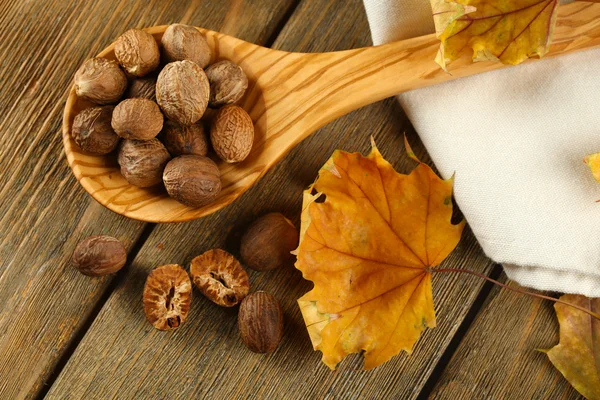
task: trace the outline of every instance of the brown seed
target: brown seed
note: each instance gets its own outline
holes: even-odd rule
[[[283,312],[276,298],[265,292],[260,291],[249,295],[242,301],[238,315],[238,327],[240,334],[242,340],[251,351],[258,353],[271,353],[275,351],[281,341],[283,334]]]
[[[119,67],[116,61],[98,57],[86,61],[75,74],[74,83],[76,94],[80,97],[87,99],[92,102],[98,104],[108,104],[117,102],[120,99],[127,87],[127,79],[125,74]]]
[[[140,187],[149,187],[158,184],[162,181],[162,175],[165,168],[171,157],[162,143],[157,138],[146,141],[128,140],[124,140],[119,148],[118,161],[121,172],[125,179],[131,184]]]
[[[127,99],[119,103],[114,109],[111,123],[113,128],[118,135],[125,139],[148,140],[156,137],[162,129],[164,118],[157,104],[153,101],[141,98],[134,98],[132,99]]]
[[[157,68],[160,62],[160,53],[157,42],[151,34],[139,29],[130,29],[124,33],[116,40],[114,48],[115,55],[121,65],[126,71],[135,76],[141,77],[151,72]]]
[[[172,156],[176,156],[190,154],[206,156],[208,149],[208,140],[204,131],[204,127],[201,121],[189,126],[183,126],[172,121],[167,121],[161,133],[160,138]]]
[[[73,254],[72,261],[75,267],[83,274],[90,276],[98,277],[117,272],[126,264],[127,256],[126,250],[122,243],[116,238],[108,236],[101,235],[99,236],[90,236],[80,242],[77,246]]]
[[[293,257],[291,252],[297,248],[299,239],[298,232],[292,222],[279,213],[269,213],[255,221],[248,229],[241,239],[241,246],[240,251],[242,258],[247,266],[258,271],[266,271],[275,269],[280,267]]]
[[[152,75],[141,78],[133,79],[130,84],[125,94],[125,98],[144,98],[149,100],[156,101],[156,76]]]
[[[192,293],[192,286],[188,275],[183,268],[175,264],[159,266],[151,272],[148,277],[145,284],[143,295],[144,312],[148,321],[157,329],[165,331],[175,329],[184,323],[190,308]]]
[[[216,153],[223,160],[229,163],[233,163],[243,161],[249,154],[252,148],[254,137],[254,127],[251,119],[247,112],[240,107],[233,105],[227,105],[220,109],[211,124],[210,132],[211,142]]]
[[[210,84],[210,93],[209,106],[214,108],[229,104],[233,104],[242,98],[248,86],[248,81],[246,75],[240,66],[230,61],[226,60],[214,64],[208,67],[205,71]]]
[[[190,268],[190,274],[195,285],[205,296],[218,305],[226,307],[231,307],[237,304],[245,298],[249,291],[249,281],[247,273],[233,255],[221,249],[214,249],[206,252],[192,260]]]
[[[217,197],[221,190],[221,182],[219,169],[213,161],[206,157],[195,155],[182,155],[170,161],[164,170],[163,177],[163,181],[169,195],[181,203],[190,207],[200,207],[211,202]]]
[[[193,62],[188,60],[169,63],[165,66],[158,76],[156,91],[157,101],[165,115],[170,119],[184,125],[192,125],[201,118],[207,107],[210,92],[209,83],[205,73],[198,65]]]
[[[204,68],[209,64],[211,57],[211,50],[204,35],[195,28],[191,26],[180,24],[172,24],[166,30],[161,39],[164,61],[169,62],[188,60],[192,61],[202,68]]]
[[[92,107],[84,110],[78,114],[74,119],[71,133],[74,140],[81,149],[90,154],[103,155],[110,153],[116,148],[120,139],[118,135],[113,130],[111,124],[112,114],[114,106],[103,106],[101,107]]]

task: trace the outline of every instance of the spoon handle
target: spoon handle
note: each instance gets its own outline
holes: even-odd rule
[[[433,34],[379,46],[338,52],[315,54],[298,54],[297,64],[302,72],[301,84],[294,83],[292,87],[281,88],[297,100],[286,103],[289,108],[282,113],[288,121],[292,120],[301,125],[300,129],[294,129],[297,141],[336,118],[361,107],[400,93],[459,78],[508,67],[498,62],[472,62],[470,53],[449,64],[449,73],[444,72],[434,61],[440,43]],[[544,57],[552,57],[580,50],[600,47],[600,3],[577,2],[560,7],[553,41],[549,53]]]

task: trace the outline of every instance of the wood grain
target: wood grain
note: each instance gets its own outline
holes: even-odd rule
[[[63,135],[67,157],[76,177],[90,194],[102,204],[114,211],[130,218],[151,222],[181,222],[206,216],[228,205],[246,191],[294,146],[313,132],[332,120],[360,107],[403,92],[459,78],[506,67],[500,63],[484,62],[473,63],[469,53],[451,64],[449,75],[433,62],[440,42],[432,35],[409,39],[381,46],[317,54],[306,54],[268,49],[213,31],[203,30],[213,51],[214,59],[228,59],[242,66],[249,79],[249,90],[241,104],[249,113],[255,125],[255,138],[252,150],[247,159],[240,163],[230,164],[217,160],[222,174],[223,189],[214,202],[200,208],[187,207],[168,197],[163,188],[139,188],[128,184],[120,174],[114,157],[91,156],[80,152],[71,137],[70,130],[75,114],[90,104],[78,99],[73,89],[65,107]],[[560,7],[556,32],[547,58],[600,46],[600,4],[576,3]],[[149,30],[158,40],[167,27],[158,26]],[[115,57],[111,46],[99,54],[110,58]]]
[[[108,234],[121,238],[130,250],[138,239],[145,225],[110,212],[91,199],[74,178],[67,164],[60,137],[62,113],[66,91],[70,88],[73,75],[81,62],[104,47],[126,29],[187,20],[218,30],[229,29],[228,33],[253,41],[260,41],[270,37],[293,2],[284,0],[240,2],[224,2],[138,1],[54,1],[1,2],[0,9],[1,36],[3,45],[0,49],[0,113],[0,163],[2,170],[0,177],[0,360],[0,399],[35,398],[44,388],[44,383],[102,297],[113,278],[92,279],[76,273],[70,265],[71,254],[78,240],[90,234]],[[228,14],[240,24],[228,22]]]
[[[491,293],[480,313],[470,327],[432,393],[430,398],[439,399],[484,398],[495,399],[583,399],[551,364],[546,355],[535,349],[548,349],[559,343],[558,325],[553,307],[551,302],[525,296],[495,287]],[[509,286],[518,287],[514,282]]]
[[[73,399],[98,397],[187,398],[415,398],[426,381],[483,285],[479,280],[462,276],[434,276],[434,296],[438,318],[438,328],[427,331],[419,341],[412,356],[402,354],[383,366],[371,372],[362,371],[362,358],[356,355],[343,362],[337,371],[332,372],[320,362],[320,353],[313,351],[295,299],[310,289],[310,285],[291,264],[278,271],[262,273],[250,272],[252,290],[266,290],[279,298],[286,316],[284,340],[277,352],[269,356],[253,354],[246,349],[238,338],[235,309],[223,309],[211,303],[197,291],[186,324],[173,333],[159,333],[146,322],[140,302],[145,278],[151,269],[162,264],[175,262],[188,267],[191,258],[213,247],[222,247],[237,255],[240,237],[245,227],[257,217],[271,211],[281,211],[298,224],[302,190],[313,181],[318,170],[336,148],[352,151],[368,152],[372,134],[385,155],[401,172],[408,172],[415,164],[404,155],[402,134],[405,130],[419,157],[428,160],[423,148],[395,100],[390,99],[366,107],[337,120],[303,141],[238,201],[213,215],[189,223],[158,225],[125,275],[122,283],[111,296],[48,394],[48,398],[60,398],[67,391]],[[293,51],[330,51],[370,45],[369,32],[361,1],[311,0],[303,1],[276,41],[274,47]],[[464,239],[445,264],[488,272],[491,265],[467,229]]]

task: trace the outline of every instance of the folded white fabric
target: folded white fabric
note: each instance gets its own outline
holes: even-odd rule
[[[399,95],[400,102],[444,178],[456,173],[455,188],[456,200],[484,251],[493,260],[503,264],[508,277],[527,287],[600,297],[600,202],[600,187],[582,161],[586,154],[600,152],[600,50],[592,50],[495,71]],[[434,32],[429,0],[364,0],[374,43],[379,44]]]

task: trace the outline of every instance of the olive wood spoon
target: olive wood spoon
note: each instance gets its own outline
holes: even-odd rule
[[[294,146],[313,132],[338,117],[366,105],[406,91],[506,67],[499,63],[483,62],[473,63],[468,55],[450,63],[449,73],[443,72],[434,61],[440,43],[433,34],[379,46],[335,52],[310,54],[292,53],[265,48],[213,31],[198,29],[205,34],[213,52],[213,60],[228,59],[240,65],[248,76],[249,87],[240,105],[248,111],[255,125],[255,138],[252,151],[246,160],[237,164],[218,163],[222,176],[223,190],[214,202],[200,208],[189,208],[170,198],[162,187],[140,188],[128,184],[120,174],[115,156],[94,156],[81,152],[71,138],[70,132],[75,115],[90,104],[76,96],[74,89],[71,90],[65,108],[63,126],[63,140],[68,161],[76,177],[85,189],[100,203],[116,213],[138,220],[158,223],[188,221],[205,216],[223,208],[245,192]],[[554,39],[547,57],[552,57],[580,50],[600,47],[600,4],[580,2],[560,7]],[[147,29],[158,41],[161,37],[167,26],[157,26]],[[98,55],[114,59],[113,44]]]

